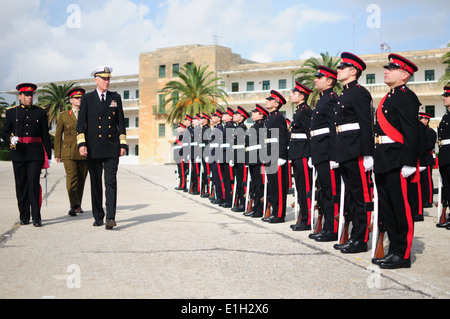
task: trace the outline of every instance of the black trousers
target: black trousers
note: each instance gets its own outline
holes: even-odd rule
[[[246,177],[247,171],[245,168],[245,165],[241,163],[235,163],[233,167],[233,172],[234,178],[236,182],[235,184],[236,190],[236,206],[243,205],[245,205],[245,189],[244,180],[246,180],[247,176]]]
[[[288,166],[286,162],[283,166],[278,166],[277,172],[272,174],[267,174],[267,181],[268,183],[267,188],[267,192],[269,197],[269,201],[272,207],[272,211],[271,215],[280,218],[285,218],[286,212],[286,205],[288,186]]]
[[[221,163],[220,166],[222,175],[222,179],[224,186],[224,199],[225,203],[230,204],[231,204],[232,200],[232,190],[233,174],[232,169],[229,165],[228,163]]]
[[[293,169],[294,179],[298,198],[298,202],[300,206],[301,223],[307,225],[311,225],[311,198],[310,194],[312,185],[312,169],[308,165],[308,158],[300,158],[291,160],[291,164]]]
[[[323,229],[336,233],[338,232],[338,223],[335,218],[339,213],[339,203],[341,184],[341,176],[339,168],[335,169],[330,169],[330,163],[326,161],[315,165],[315,166],[321,187],[322,199],[322,209],[324,217],[324,222]]]
[[[186,187],[186,172],[189,164],[186,165],[184,161],[182,160],[181,159],[180,163],[177,163],[178,173],[179,183],[178,187],[185,189]]]
[[[401,258],[406,259],[410,258],[411,249],[414,233],[414,224],[412,216],[411,207],[408,198],[408,187],[417,187],[417,185],[412,185],[411,181],[411,177],[405,179],[401,174],[401,170],[399,168],[383,174],[376,174],[375,177],[379,198],[379,212],[382,216],[383,221],[389,238],[389,248],[388,253],[392,253]]]
[[[368,204],[372,202],[372,192],[370,186],[370,172],[366,172],[363,163],[363,157],[361,156],[339,164],[340,171],[345,185],[346,197],[346,208],[348,211],[352,224],[351,239],[361,242],[367,243],[369,236],[369,227],[371,220],[371,211]]]
[[[422,201],[424,205],[424,206],[431,207],[433,203],[433,190],[434,186],[433,182],[432,175],[433,166],[427,166],[425,170],[420,173],[421,188],[422,194]]]
[[[41,205],[42,199],[40,181],[40,174],[44,161],[37,161],[13,162],[13,168],[15,180],[16,194],[20,216],[20,220],[23,222],[29,222],[31,217],[35,223],[36,222],[41,221]]]
[[[442,182],[442,198],[441,200],[445,207],[448,207],[448,201],[450,198],[450,164],[448,165],[440,165],[439,167],[439,171],[441,176]]]
[[[252,210],[257,214],[263,214],[263,204],[262,200],[264,196],[264,186],[262,173],[261,171],[262,165],[250,165],[249,168],[251,177],[250,190],[250,196],[253,200]]]
[[[215,191],[215,195],[218,200],[223,201],[224,201],[224,186],[223,182],[221,169],[221,165],[215,162],[214,162],[210,164],[211,168],[212,177]]]
[[[115,158],[88,159],[88,168],[91,184],[91,194],[92,210],[93,216],[96,221],[103,221],[105,214],[102,204],[103,200],[103,188],[102,177],[104,172],[105,195],[106,203],[106,220],[115,220],[116,215],[117,195],[117,174],[119,161],[119,157],[113,157]]]

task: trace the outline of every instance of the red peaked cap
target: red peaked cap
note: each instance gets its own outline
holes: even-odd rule
[[[313,91],[304,85],[296,81],[295,82],[295,87],[293,89],[294,92],[296,90],[302,93],[305,93],[306,95],[310,95],[312,92]]]
[[[204,119],[211,120],[211,117],[205,113],[202,113],[202,117],[200,118]]]
[[[29,92],[34,93],[36,91],[37,87],[35,84],[29,83],[24,83],[17,85],[16,89],[21,93]]]
[[[284,105],[286,104],[286,99],[278,92],[274,90],[273,90],[270,92],[270,96],[267,98],[265,99],[270,100],[275,100]]]
[[[450,86],[445,86],[444,89],[444,94],[443,92],[442,96],[450,96]]]
[[[337,72],[327,67],[323,66],[319,66],[318,69],[317,74],[316,72],[315,77],[320,77],[324,76],[328,78],[332,78],[337,80]]]
[[[419,112],[419,118],[424,118],[431,119],[431,115],[427,113],[423,112]]]
[[[366,65],[364,61],[362,59],[355,55],[351,53],[347,52],[343,52],[341,55],[342,62],[340,64],[337,68],[339,69],[340,68],[348,66],[353,66],[357,68],[362,72],[366,69]]]
[[[418,67],[413,63],[409,60],[397,54],[390,54],[388,58],[389,59],[389,63],[383,67],[385,68],[394,67],[399,68],[410,73],[412,76],[417,70],[418,72]]]
[[[255,110],[254,108],[252,111],[253,112],[258,112],[266,116],[270,115],[269,114],[268,110],[261,106],[260,104],[256,104]]]
[[[228,107],[226,111],[227,114],[231,116],[235,115],[234,114],[234,110],[230,107]]]
[[[85,94],[85,90],[81,88],[73,88],[75,89],[71,89],[68,93],[68,96],[72,98],[73,97],[80,97],[84,95]]]
[[[240,106],[238,106],[237,109],[236,113],[240,114],[241,115],[246,119],[248,119],[250,116],[248,112],[243,108]]]

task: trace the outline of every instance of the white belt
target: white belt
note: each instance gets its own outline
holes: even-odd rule
[[[185,146],[189,146],[189,143],[183,143],[182,146],[187,147]]]
[[[194,142],[189,145],[193,146],[197,146],[199,144],[196,142]]]
[[[220,147],[223,148],[229,148],[230,146],[230,144],[228,143],[224,144],[221,144]]]
[[[174,150],[182,149],[182,146],[174,146],[173,149]]]
[[[359,130],[360,128],[360,127],[359,123],[352,123],[348,124],[338,125],[336,128],[337,133],[346,132],[344,131]]]
[[[439,141],[439,145],[441,146],[448,145],[450,144],[450,139],[447,139]]]
[[[199,147],[203,148],[204,147],[207,145],[203,143],[198,145],[200,146]]]
[[[219,144],[217,143],[212,143],[211,145],[210,143],[210,148],[218,148],[219,146]]]
[[[250,146],[246,148],[246,151],[252,151],[262,149],[262,146],[260,145],[253,145],[255,146]]]
[[[330,129],[328,128],[321,128],[323,129],[312,130],[311,133],[311,137],[317,136],[319,135],[328,134],[330,133]]]
[[[265,143],[267,144],[274,143],[278,143],[278,138],[268,138],[270,139],[265,139]]]
[[[376,144],[388,144],[397,143],[389,137],[384,135],[379,135],[381,136],[377,136],[375,137],[376,141]]]
[[[291,133],[291,139],[307,139],[307,135],[304,133]]]
[[[245,145],[235,145],[231,148],[234,149],[244,149],[245,147]]]

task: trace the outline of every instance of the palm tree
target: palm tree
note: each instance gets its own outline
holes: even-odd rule
[[[317,72],[318,67],[322,65],[331,69],[336,70],[337,66],[340,64],[341,58],[337,56],[332,58],[327,51],[326,53],[320,53],[321,58],[312,57],[306,60],[302,66],[301,69],[297,70],[293,74],[297,81],[308,87],[312,89],[314,88],[314,82],[315,76],[314,76]],[[309,104],[312,108],[316,105],[318,97],[318,91],[314,90],[309,99]],[[334,90],[338,95],[342,92],[342,84],[337,80]]]
[[[446,71],[444,75],[440,78],[439,83],[440,84],[448,85],[450,82],[450,51],[443,55],[443,57],[441,59],[443,63],[446,67]],[[448,43],[446,48],[450,48],[450,43]]]
[[[224,84],[216,84],[221,79],[216,77],[210,78],[213,72],[206,73],[208,66],[204,67],[189,63],[184,66],[180,71],[176,71],[176,75],[180,78],[181,81],[171,81],[166,84],[163,90],[164,93],[162,101],[161,108],[164,108],[171,103],[170,111],[166,122],[172,124],[181,122],[184,118],[186,114],[195,114],[204,112],[210,114],[218,109],[224,109],[219,105],[218,100],[222,100],[226,104],[227,93],[221,88]]]
[[[0,132],[3,127],[4,121],[4,114],[5,114],[7,109],[10,105],[7,103],[3,97],[0,97]]]
[[[61,112],[66,111],[70,109],[70,104],[68,96],[68,92],[76,85],[73,82],[62,85],[58,85],[54,83],[50,83],[47,87],[45,85],[43,89],[38,90],[38,93],[42,93],[44,94],[39,100],[38,104],[46,110],[48,115],[49,124],[58,119]]]

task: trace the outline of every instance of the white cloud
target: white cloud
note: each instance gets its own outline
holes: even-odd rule
[[[320,54],[318,54],[309,49],[308,49],[303,52],[303,53],[299,55],[299,59],[301,60],[305,60],[312,57],[320,58],[321,57]]]

